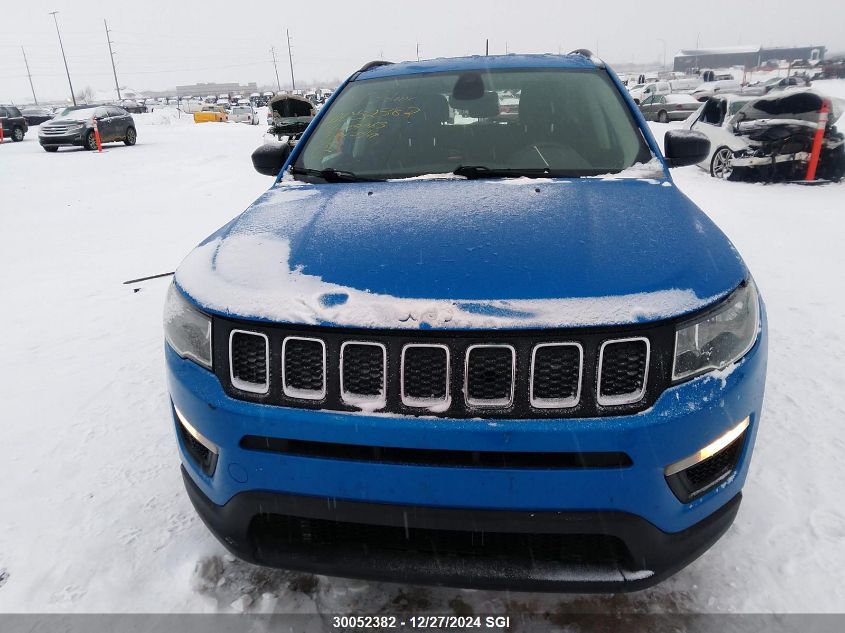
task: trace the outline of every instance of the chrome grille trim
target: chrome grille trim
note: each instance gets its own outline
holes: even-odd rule
[[[322,339],[309,337],[289,336],[284,338],[282,345],[281,363],[282,387],[284,395],[293,398],[309,400],[320,400],[326,397],[327,389],[327,355],[325,342]],[[320,343],[322,350],[322,382],[323,386],[322,391],[301,389],[292,387],[288,387],[285,374],[285,366],[287,343],[294,340]]]
[[[601,406],[610,406],[631,404],[640,401],[645,394],[648,382],[648,377],[650,366],[650,342],[648,338],[644,337],[628,337],[630,338],[612,339],[605,340],[600,346],[597,373],[596,402]],[[645,368],[644,366],[642,386],[640,390],[629,394],[625,394],[610,396],[603,396],[601,390],[602,372],[605,348],[609,345],[636,341],[641,341],[645,343],[646,349]]]
[[[339,369],[340,391],[341,400],[346,403],[357,407],[376,410],[386,406],[387,394],[387,350],[384,344],[375,342],[355,340],[350,340],[342,343],[340,349],[340,362]],[[381,349],[382,357],[382,384],[381,395],[376,397],[347,392],[344,387],[344,350],[351,345],[373,346]]]
[[[266,394],[269,390],[269,371],[270,367],[269,362],[270,358],[269,349],[269,339],[267,335],[263,333],[239,329],[234,329],[230,332],[228,345],[229,359],[229,366],[230,380],[233,386],[240,390],[252,393],[261,394]],[[265,381],[262,383],[253,383],[240,380],[234,374],[232,345],[235,334],[242,334],[263,338],[265,346]]]
[[[447,408],[451,403],[451,355],[450,348],[444,344],[431,344],[411,343],[403,346],[401,353],[400,368],[400,395],[402,404],[409,407],[420,408]],[[441,399],[425,399],[406,397],[405,390],[405,355],[407,350],[412,348],[428,348],[441,349],[445,351],[446,355],[445,398]]]
[[[516,374],[516,350],[512,345],[506,344],[475,344],[468,347],[465,354],[464,373],[464,396],[466,404],[471,407],[498,408],[509,408],[514,402]],[[508,400],[502,399],[484,399],[470,398],[469,393],[469,362],[472,351],[476,349],[488,349],[491,348],[503,348],[508,349],[511,353],[511,372],[510,395]]]
[[[559,343],[543,343],[535,345],[532,350],[529,383],[529,400],[532,407],[544,409],[567,408],[571,408],[577,405],[580,401],[582,386],[584,367],[584,352],[583,347],[580,343],[574,342],[563,342]],[[534,375],[536,355],[538,350],[546,347],[575,347],[579,352],[578,375],[576,393],[573,398],[559,399],[535,398],[534,393]]]

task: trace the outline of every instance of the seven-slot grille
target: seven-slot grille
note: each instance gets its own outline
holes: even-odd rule
[[[214,323],[214,367],[227,393],[234,398],[287,407],[341,411],[367,410],[451,418],[583,418],[624,414],[647,409],[670,384],[674,323],[617,330],[438,332],[358,330],[239,322],[217,317]]]

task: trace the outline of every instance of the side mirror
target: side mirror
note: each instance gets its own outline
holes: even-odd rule
[[[266,144],[261,146],[254,151],[251,156],[254,168],[259,174],[275,177],[279,174],[291,151],[291,147],[286,144]]]
[[[678,167],[696,164],[706,159],[710,151],[710,141],[703,133],[691,130],[676,129],[666,132],[664,139],[664,153],[666,161],[669,167]]]

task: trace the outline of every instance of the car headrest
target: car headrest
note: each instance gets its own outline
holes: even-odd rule
[[[467,100],[459,99],[452,95],[449,100],[450,105],[455,109],[467,112],[468,116],[475,118],[489,118],[498,116],[500,113],[499,97],[497,92],[493,91],[485,91],[480,98]]]
[[[413,103],[420,108],[422,114],[425,121],[429,123],[439,124],[446,122],[449,118],[449,106],[445,96],[441,94],[432,94],[428,95],[421,95],[417,97]],[[416,115],[409,120],[412,121],[420,115]]]

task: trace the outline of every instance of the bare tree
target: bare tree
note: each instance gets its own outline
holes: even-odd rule
[[[87,86],[77,94],[77,101],[88,103],[94,100],[95,93],[93,88],[91,86]]]

